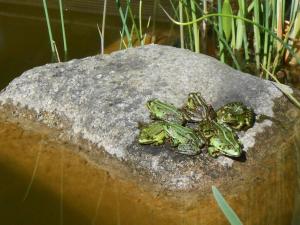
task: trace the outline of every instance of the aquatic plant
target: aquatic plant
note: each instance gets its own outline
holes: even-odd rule
[[[215,186],[212,186],[212,189],[213,195],[219,207],[222,211],[225,216],[230,223],[232,225],[242,225],[242,223],[234,211],[229,205],[223,197],[221,193],[219,191]]]
[[[57,47],[54,40],[52,32],[48,10],[47,1],[45,0],[43,0],[43,6],[46,20],[48,33],[49,37],[49,41],[51,49],[52,55],[52,59],[54,59],[56,61],[60,62],[60,59]],[[65,29],[64,20],[63,9],[63,5],[62,0],[59,0],[60,19],[61,23],[62,35],[63,39],[64,51],[66,57],[66,55],[68,50],[67,47],[67,42]]]
[[[107,1],[108,0],[104,0],[103,6],[102,17],[102,30],[100,30],[99,26],[97,23],[97,27],[100,38],[101,43],[100,48],[100,53],[103,54],[104,54],[104,47],[105,35],[105,31],[106,17]]]
[[[163,9],[172,22],[180,26],[181,31],[183,26],[193,26],[205,20],[211,24],[218,38],[219,56],[220,60],[224,62],[230,63],[231,59],[235,67],[239,69],[238,61],[236,55],[244,48],[243,57],[247,63],[255,63],[257,73],[265,76],[268,80],[270,75],[261,68],[262,64],[267,70],[273,74],[278,70],[279,66],[283,64],[291,54],[295,58],[300,65],[300,61],[295,54],[295,49],[293,46],[293,41],[299,32],[300,28],[300,14],[298,9],[300,9],[299,0],[294,0],[289,4],[290,10],[289,23],[288,28],[284,30],[284,24],[286,16],[286,4],[285,0],[276,0],[266,1],[254,0],[249,4],[244,0],[238,0],[238,8],[233,10],[229,0],[218,0],[217,5],[217,10],[211,5],[209,13],[204,12],[199,4],[194,0],[192,4],[188,4],[183,0],[179,0],[179,13],[184,9],[187,13],[184,18],[180,17],[174,19]],[[185,37],[184,41],[190,44],[184,44],[195,52],[200,40],[193,38],[191,42],[191,35],[180,34],[180,38]],[[198,9],[192,8],[195,3]],[[198,26],[198,30],[193,32],[200,34]],[[198,19],[194,19],[196,13]],[[249,43],[248,38],[253,41]],[[254,57],[254,61],[249,60]],[[255,56],[250,58],[250,55]]]
[[[131,2],[130,0],[126,0],[126,6],[124,10],[122,6],[120,0],[116,0],[116,4],[118,9],[122,24],[122,28],[120,32],[121,39],[120,48],[121,50],[124,46],[125,48],[134,46],[133,45],[134,37],[138,38],[137,39],[138,45],[144,45],[144,40],[147,34],[143,34],[142,27],[142,0],[139,1],[139,10],[138,21],[137,23],[136,18],[132,11],[131,6]],[[148,24],[149,26],[149,23],[150,19],[149,19]]]
[[[59,7],[60,13],[61,23],[62,35],[63,39],[64,51],[66,55],[67,53],[67,43],[65,29],[64,21],[63,8],[62,0],[59,0]]]
[[[55,48],[53,42],[54,42],[52,32],[50,21],[49,17],[47,4],[46,0],[43,0],[43,6],[46,19],[47,26],[49,38],[49,41],[52,53],[55,53]]]

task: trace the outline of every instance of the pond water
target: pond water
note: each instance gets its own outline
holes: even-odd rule
[[[17,5],[0,3],[0,69],[1,73],[0,80],[0,89],[3,89],[14,77],[18,76],[25,71],[31,68],[53,62],[53,57],[50,49],[47,28],[43,8],[39,8],[27,6],[18,7]],[[68,48],[68,53],[67,60],[85,57],[100,53],[100,40],[97,28],[97,24],[101,24],[102,15],[90,14],[86,14],[70,11],[65,11],[65,27],[67,36]],[[120,17],[110,16],[107,19],[107,26],[105,32],[105,52],[108,53],[118,50],[120,46],[119,42],[120,38]],[[58,48],[61,60],[65,60],[64,56],[59,13],[57,10],[50,10],[49,12],[54,39]],[[173,33],[168,23],[159,23],[157,43],[174,45],[177,37],[171,36]]]
[[[174,224],[214,224],[214,221],[220,221],[220,224],[227,224],[226,220],[209,193],[205,206],[201,205],[190,209],[188,201],[190,197],[185,198],[181,196],[178,201],[170,201],[159,193],[146,191],[133,183],[126,181],[114,176],[107,171],[97,167],[83,157],[72,153],[74,146],[49,139],[49,131],[41,129],[37,133],[16,124],[0,120],[0,224],[10,225],[15,224],[41,225],[45,224],[100,224],[104,225],[113,224]],[[0,3],[0,73],[0,90],[4,88],[12,79],[26,70],[52,61],[43,9],[26,6],[19,8],[15,5]],[[300,179],[298,175],[297,180],[283,183],[277,188],[279,195],[271,195],[275,190],[266,190],[263,196],[252,196],[257,190],[247,190],[244,201],[238,202],[235,197],[230,200],[236,210],[241,213],[246,224],[300,224],[300,193],[299,189]],[[69,51],[67,59],[80,58],[99,53],[100,41],[96,25],[101,22],[101,16],[84,14],[66,11],[65,16],[68,39]],[[112,16],[108,18],[109,24],[106,31],[105,42],[106,52],[117,50],[119,46],[119,33],[120,19]],[[177,45],[177,37],[166,23],[160,23],[157,35],[161,37],[160,44]],[[54,35],[60,54],[62,55],[62,44],[58,11],[51,10],[50,13]],[[255,220],[263,214],[268,214],[267,209],[260,208],[267,198],[269,205],[282,203],[263,221]],[[281,162],[285,160],[281,158],[277,169],[278,177],[287,175],[282,173]],[[284,207],[288,212],[279,219],[275,215],[280,213],[280,207]],[[208,44],[207,52],[213,55],[215,50]],[[297,75],[292,83],[296,86],[300,83]],[[204,217],[202,212],[204,208],[209,209]],[[293,74],[298,74],[299,70],[292,68]],[[295,149],[300,145],[295,142]],[[252,198],[257,200],[248,202]]]

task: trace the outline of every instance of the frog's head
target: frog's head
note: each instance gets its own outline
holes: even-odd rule
[[[209,155],[216,156],[220,154],[232,157],[238,157],[241,155],[242,151],[242,146],[238,139],[238,138],[234,131],[233,131],[227,126],[223,124],[219,124],[219,123],[213,121],[212,123],[215,130],[214,134],[210,139]]]
[[[161,121],[157,121],[159,122],[154,122],[143,126],[140,130],[139,139],[138,139],[140,144],[152,144],[157,145],[162,144],[167,136],[163,126],[165,124]]]
[[[185,111],[189,113],[188,114],[192,115],[190,119],[198,122],[201,120],[206,119],[211,120],[209,119],[213,119],[217,116],[216,115],[215,111],[211,105],[207,104],[205,100],[202,96],[200,92],[191,92],[193,93],[189,93],[187,102],[184,108],[185,108]]]
[[[206,102],[199,92],[193,92],[188,94],[187,107],[191,110],[193,110],[197,108],[198,107],[206,107],[208,106]]]
[[[217,112],[217,121],[220,123],[224,123],[228,125],[232,128],[236,130],[247,129],[253,126],[254,122],[255,115],[252,108],[247,108],[243,103],[239,102],[233,102],[227,104],[220,108]]]
[[[146,105],[149,110],[149,111],[154,113],[158,111],[159,109],[160,101],[157,99],[151,99],[153,100],[149,100],[146,104]]]
[[[183,113],[172,104],[166,103],[161,101],[157,99],[152,99],[154,100],[149,100],[146,105],[150,112],[152,118],[154,119],[158,119],[169,122],[176,122],[180,124],[182,124],[185,122],[185,118]]]

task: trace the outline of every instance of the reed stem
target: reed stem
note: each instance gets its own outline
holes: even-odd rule
[[[102,25],[101,40],[101,54],[104,54],[104,48],[105,34],[106,14],[107,4],[107,0],[104,0],[103,10],[102,21]]]
[[[46,0],[43,0],[44,13],[45,13],[46,20],[48,32],[49,37],[49,41],[52,53],[55,53],[55,48],[53,44],[54,42],[52,32],[51,26],[49,18],[47,4]]]
[[[219,37],[222,37],[220,38],[219,39],[219,50],[220,58],[221,62],[225,62],[224,50],[224,46],[222,40],[221,42],[221,38],[225,39],[223,33],[222,18],[220,15],[218,18]],[[222,10],[222,4],[221,0],[218,0],[218,14],[221,14]]]
[[[66,35],[65,31],[64,18],[63,9],[63,5],[62,1],[64,0],[59,0],[60,17],[61,19],[61,25],[63,40],[64,50],[65,54],[66,54],[68,50],[67,46]]]
[[[183,25],[180,25],[180,47],[183,48],[184,48],[184,34]],[[182,22],[183,22],[183,9],[182,0],[179,0],[179,21]]]
[[[120,16],[122,21],[122,26],[123,26],[127,39],[129,48],[130,47],[132,47],[132,44],[130,32],[129,33],[128,27],[126,21],[127,17],[125,17],[120,3],[120,0],[116,0],[116,2]],[[127,2],[127,7],[130,3],[130,2],[129,0]],[[130,10],[130,6],[129,5],[128,10]]]
[[[195,51],[196,53],[200,53],[200,46],[199,35],[197,23],[193,23],[193,29],[194,39]],[[197,17],[196,16],[196,10],[194,0],[192,0],[190,1],[192,13],[192,18],[193,22]]]

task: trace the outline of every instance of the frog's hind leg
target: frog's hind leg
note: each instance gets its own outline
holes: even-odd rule
[[[174,150],[177,152],[183,154],[192,156],[195,155],[199,154],[201,150],[200,148],[198,149],[192,148],[191,145],[187,144],[181,144]]]

